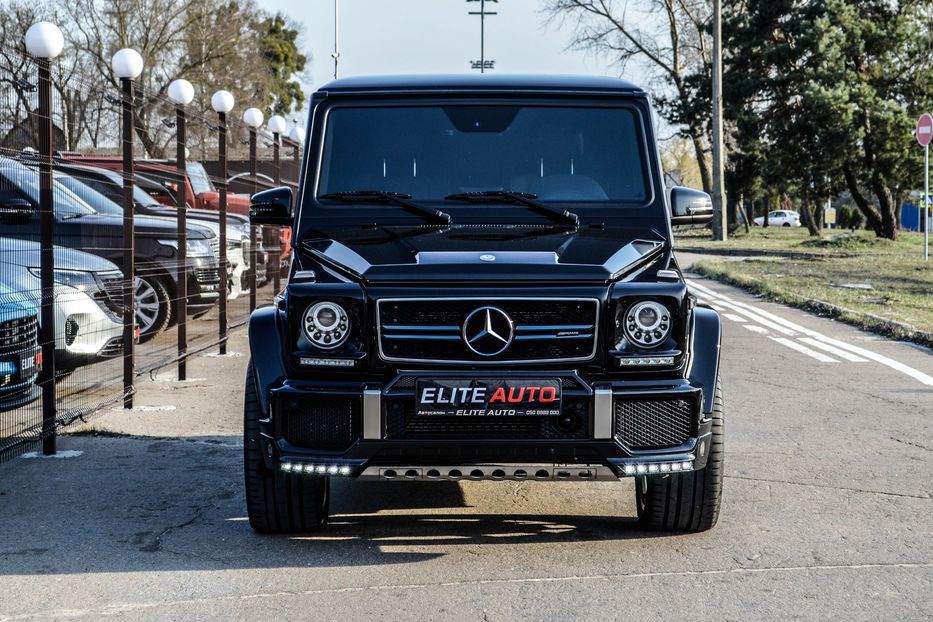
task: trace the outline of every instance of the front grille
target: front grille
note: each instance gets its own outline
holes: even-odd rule
[[[71,318],[66,320],[64,330],[65,328],[65,342],[67,346],[72,346],[77,336],[79,330],[79,326],[75,320]]]
[[[34,315],[0,322],[0,355],[20,353],[36,345],[38,334],[38,318]]]
[[[219,270],[216,268],[197,268],[195,271],[195,276],[198,283],[218,283],[220,279],[219,276]]]
[[[122,337],[115,337],[106,343],[100,354],[101,357],[111,357],[119,355],[123,349]]]
[[[384,413],[386,426],[386,439],[391,440],[547,440],[581,439],[590,437],[589,412],[588,402],[565,404],[564,412],[576,414],[576,425],[570,429],[562,429],[558,424],[558,418],[534,416],[527,417],[467,416],[420,416],[415,414],[414,397],[403,399],[390,399],[385,401]]]
[[[671,398],[660,397],[648,398],[617,398],[615,402],[615,435],[617,440],[632,449],[649,449],[679,446],[687,442],[696,432],[698,403],[693,397]]]
[[[360,400],[352,397],[327,397],[313,396],[309,397],[284,398],[280,403],[281,423],[285,439],[291,444],[302,448],[326,450],[346,450],[360,437]]]
[[[105,292],[104,291],[103,301],[106,307],[113,312],[118,314],[122,313],[123,305],[123,275],[118,273],[112,276],[101,276],[101,280],[103,284]]]
[[[478,298],[474,299],[385,299],[378,301],[380,351],[383,359],[393,361],[430,361],[446,363],[486,364],[549,361],[580,361],[593,358],[596,346],[599,303],[594,299],[555,299],[551,298],[517,299]],[[464,323],[470,314],[484,306],[494,307],[508,315],[514,326],[512,342],[501,352],[492,356],[484,356],[468,348],[463,336]]]

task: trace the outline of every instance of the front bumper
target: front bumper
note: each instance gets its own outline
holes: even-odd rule
[[[57,367],[61,369],[71,369],[116,356],[122,353],[122,322],[115,312],[106,312],[100,304],[85,293],[69,287],[57,287],[55,302],[55,355]]]
[[[220,274],[217,263],[213,256],[190,258],[190,267],[188,271],[188,290],[187,309],[189,315],[198,315],[210,309],[219,302],[222,289]]]
[[[613,380],[586,381],[573,370],[510,372],[508,377],[561,377],[564,384],[562,414],[568,413],[572,425],[558,426],[557,418],[529,417],[459,417],[455,420],[415,415],[409,405],[415,404],[411,378],[419,376],[437,377],[438,372],[403,372],[385,385],[364,381],[304,382],[291,380],[271,391],[271,414],[261,422],[266,467],[311,476],[341,475],[367,479],[430,480],[482,479],[591,480],[643,475],[660,475],[703,468],[707,461],[712,420],[702,410],[702,390],[682,379],[644,382]],[[482,376],[479,372],[451,371],[450,376]]]

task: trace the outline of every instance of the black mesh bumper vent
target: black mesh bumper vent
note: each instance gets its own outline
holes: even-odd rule
[[[696,400],[690,397],[674,398],[653,397],[651,398],[617,398],[615,402],[615,435],[618,441],[633,449],[648,449],[674,447],[684,444],[696,433],[697,426],[698,408]]]
[[[346,450],[360,437],[360,399],[350,397],[316,397],[286,398],[281,401],[279,413],[285,439],[294,446],[310,449],[333,450]]]

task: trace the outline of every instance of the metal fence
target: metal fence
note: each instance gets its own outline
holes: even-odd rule
[[[217,92],[207,113],[190,109],[192,86],[183,80],[172,83],[168,96],[140,91],[134,82],[142,63],[131,49],[116,53],[110,88],[82,74],[64,58],[51,60],[12,42],[0,43],[0,462],[41,441],[45,453],[54,453],[57,430],[107,408],[131,407],[139,378],[165,366],[177,366],[178,379],[185,379],[187,359],[203,351],[225,352],[228,331],[245,323],[254,307],[271,303],[287,272],[290,239],[288,229],[248,226],[248,193],[273,185],[295,183],[282,174],[296,175],[301,131],[291,133],[299,142],[283,138],[284,122],[280,117],[264,128],[261,113],[250,111],[241,122],[229,93]]]

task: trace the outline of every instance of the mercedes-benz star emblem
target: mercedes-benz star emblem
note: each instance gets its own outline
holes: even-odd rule
[[[462,334],[463,339],[469,349],[480,356],[495,356],[506,350],[514,338],[514,324],[511,318],[502,310],[496,307],[484,306],[475,310],[468,315],[463,325]]]

